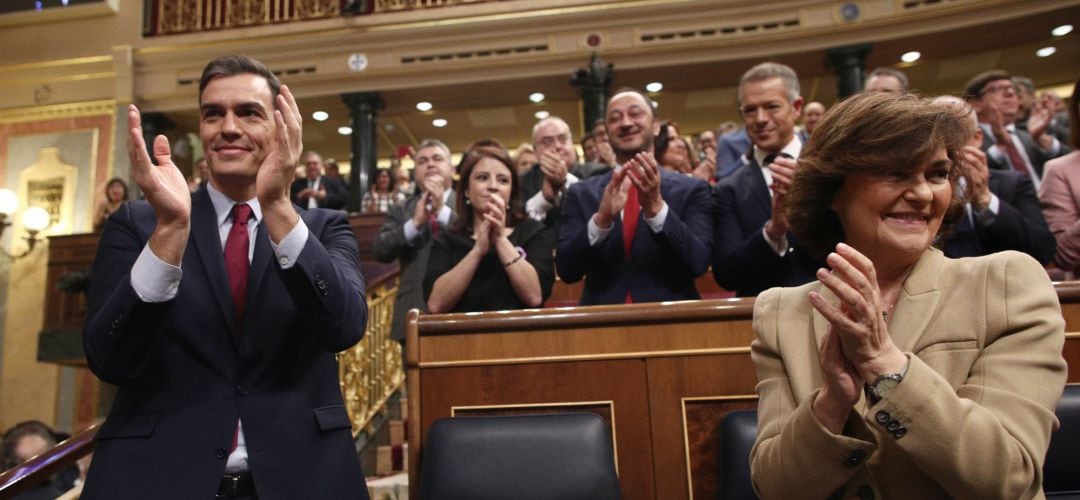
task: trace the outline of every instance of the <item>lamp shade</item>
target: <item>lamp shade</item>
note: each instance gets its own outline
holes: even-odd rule
[[[18,202],[17,195],[10,189],[4,188],[0,190],[0,215],[9,216],[13,214],[18,209]]]
[[[50,222],[50,215],[46,210],[40,207],[34,206],[28,208],[23,212],[22,219],[23,225],[27,231],[36,233],[46,228]]]

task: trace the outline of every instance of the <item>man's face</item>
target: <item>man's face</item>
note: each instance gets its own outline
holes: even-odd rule
[[[310,154],[305,157],[304,162],[306,178],[313,181],[317,179],[321,175],[323,164],[320,156],[316,154]]]
[[[265,78],[251,73],[216,78],[210,81],[202,93],[200,109],[200,136],[215,184],[250,184],[254,182],[262,162],[276,147],[275,137],[276,127],[273,117],[274,108],[271,89]]]
[[[710,130],[702,132],[699,136],[699,144],[702,149],[716,149],[716,136],[714,132]]]
[[[596,141],[595,137],[591,136],[582,141],[582,146],[585,162],[595,162],[599,160],[598,151],[596,145]]]
[[[20,438],[17,442],[14,451],[14,455],[16,460],[21,463],[50,449],[51,445],[46,439],[41,436],[34,434],[29,434]]]
[[[744,121],[746,130],[753,144],[769,153],[777,153],[792,140],[796,120],[800,114],[803,102],[801,96],[793,102],[789,101],[785,85],[779,77],[769,79],[745,82],[739,89],[740,113]]]
[[[1019,100],[1015,86],[1009,78],[989,81],[982,88],[979,93],[978,99],[972,102],[979,116],[981,121],[988,121],[987,116],[991,109],[996,107],[1000,112],[1005,124],[1009,124],[1015,121],[1019,112]]]
[[[444,186],[449,186],[452,180],[453,168],[450,162],[449,156],[440,148],[436,146],[430,146],[419,149],[416,154],[415,159],[415,169],[414,174],[417,179],[419,184],[423,185],[423,182],[430,177],[437,176],[442,180]]]
[[[815,130],[818,123],[821,119],[825,111],[824,105],[818,102],[811,102],[804,107],[802,115],[802,121],[807,133],[811,133]]]
[[[899,79],[893,76],[885,75],[875,75],[868,80],[866,87],[865,92],[882,92],[900,94],[905,92]]]
[[[1018,111],[1020,115],[1027,116],[1036,103],[1036,98],[1035,94],[1022,85],[1017,84],[1015,87],[1017,92],[1018,102]]]
[[[641,95],[631,92],[624,92],[613,97],[608,105],[606,115],[606,126],[610,144],[620,163],[629,159],[639,152],[652,150],[654,137],[658,133],[659,127],[650,104]]]
[[[606,128],[606,123],[596,123],[592,131],[595,138],[596,138],[597,144],[610,142]]]
[[[576,158],[576,153],[569,128],[565,123],[557,120],[547,120],[536,129],[533,139],[533,147],[539,158],[548,153],[555,154],[568,165],[574,165]]]

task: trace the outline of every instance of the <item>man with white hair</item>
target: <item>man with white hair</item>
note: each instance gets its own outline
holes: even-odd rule
[[[965,212],[946,239],[943,248],[946,255],[953,258],[984,255],[1005,250],[1015,250],[1027,253],[1043,264],[1050,263],[1056,249],[1055,240],[1042,213],[1035,189],[1029,177],[1018,171],[989,169],[986,155],[980,148],[983,141],[983,130],[979,127],[976,111],[962,99],[951,96],[939,96],[934,102],[951,108],[968,119],[973,133],[964,149],[960,167],[962,189],[970,190],[969,201],[965,205]]]
[[[576,166],[578,158],[569,125],[559,117],[551,116],[538,121],[534,126],[532,136],[534,150],[538,159],[538,163],[521,175],[522,198],[526,200],[526,213],[533,219],[553,225],[557,222],[558,211],[563,195],[568,188],[580,179],[570,171]]]

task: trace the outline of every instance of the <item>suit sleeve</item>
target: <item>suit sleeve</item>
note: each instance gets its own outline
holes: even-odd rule
[[[398,258],[409,246],[404,233],[404,225],[409,219],[406,213],[406,202],[397,202],[391,206],[381,227],[373,242],[373,252],[376,259],[381,262],[388,263]]]
[[[781,258],[765,239],[762,231],[764,223],[744,234],[739,216],[738,195],[733,184],[723,183],[717,186],[713,193],[715,211],[714,228],[715,250],[713,255],[712,268],[715,279],[719,285],[728,290],[757,290],[782,284],[778,274],[786,272],[788,265],[784,260],[792,257],[791,251]]]
[[[442,236],[433,240],[429,254],[425,273],[423,281],[423,297],[426,304],[436,280],[451,269],[457,264],[452,259],[449,249],[443,237]]]
[[[1057,296],[1042,266],[1024,254],[1010,252],[994,256],[987,281],[987,333],[967,380],[954,390],[948,381],[913,355],[905,380],[862,416],[868,425],[882,427],[874,420],[883,412],[908,430],[901,438],[886,437],[954,497],[983,498],[1032,498],[1041,489],[1043,463],[1053,429],[1058,425],[1054,411],[1066,380],[1066,365],[1062,355],[1064,324]]]
[[[342,181],[337,179],[324,176],[322,179],[326,186],[326,197],[323,203],[323,208],[334,209],[341,209],[346,205],[348,196],[347,189]]]
[[[333,211],[318,210],[306,212],[305,222],[310,230],[309,237],[296,263],[292,268],[285,270],[278,268],[290,294],[310,324],[310,332],[318,336],[321,347],[328,352],[339,352],[352,346],[362,338],[367,323],[367,308],[365,286],[360,270],[359,252],[356,239],[345,214]],[[326,219],[325,224],[317,224],[310,220],[321,216]]]
[[[102,380],[121,387],[136,379],[150,357],[152,349],[164,328],[166,319],[176,299],[158,303],[142,302],[132,287],[130,273],[133,265],[146,243],[152,228],[140,227],[135,222],[135,212],[144,205],[126,202],[105,224],[91,272],[90,287],[87,299],[87,313],[83,333],[83,342],[89,368]],[[153,213],[143,214],[153,221]]]
[[[703,274],[708,270],[713,249],[713,203],[707,182],[693,178],[681,216],[670,208],[662,231],[654,236],[665,255],[665,260],[671,264],[681,266],[684,273],[694,278]]]
[[[753,322],[756,337],[751,346],[751,354],[759,382],[756,388],[758,395],[758,434],[750,456],[751,474],[755,490],[761,498],[826,498],[850,480],[857,470],[843,465],[854,449],[862,449],[870,457],[876,449],[877,444],[845,435],[832,434],[814,416],[811,407],[818,390],[802,401],[795,401],[779,346],[780,335],[810,334],[810,332],[779,332],[782,289],[774,288],[760,294],[756,299]],[[845,428],[846,435],[853,428],[864,427],[857,413],[852,410]]]
[[[1042,212],[1031,180],[1025,176],[1017,176],[1015,185],[1010,190],[1013,196],[999,196],[999,209],[992,223],[988,225],[976,224],[979,228],[978,234],[985,247],[994,252],[1006,250],[1018,250],[1030,255],[1043,264],[1049,263],[1053,258],[1056,245]],[[1001,194],[1006,194],[1006,190],[1002,190]]]
[[[556,266],[559,276],[567,283],[579,282],[590,268],[603,268],[603,248],[607,245],[607,240],[595,246],[589,244],[587,229],[588,220],[595,214],[583,205],[582,198],[586,194],[586,187],[592,183],[577,183],[568,190],[563,200],[556,256]]]
[[[1046,221],[1056,240],[1055,263],[1066,270],[1073,270],[1080,267],[1080,210],[1072,194],[1073,188],[1065,169],[1075,168],[1076,165],[1066,163],[1062,160],[1056,160],[1047,164],[1044,178],[1040,186],[1039,196]]]

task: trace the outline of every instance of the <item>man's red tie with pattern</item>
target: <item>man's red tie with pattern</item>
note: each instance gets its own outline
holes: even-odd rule
[[[1027,164],[1011,139],[1011,134],[1010,136],[1010,140],[999,145],[1005,152],[1015,170],[1028,174]]]
[[[244,203],[238,203],[233,206],[232,213],[233,223],[226,240],[224,255],[225,263],[232,294],[237,321],[238,325],[242,324],[245,306],[246,293],[249,265],[249,241],[248,222],[252,215],[252,210],[250,206]]]
[[[640,206],[638,198],[638,193],[635,185],[631,184],[628,192],[626,201],[623,212],[623,235],[625,255],[628,262],[630,259],[632,246],[640,213]],[[626,296],[626,303],[632,303],[632,299],[629,289]]]

